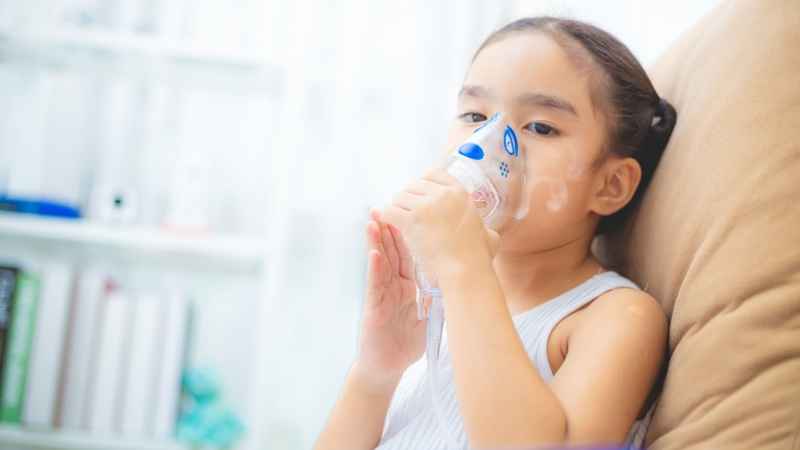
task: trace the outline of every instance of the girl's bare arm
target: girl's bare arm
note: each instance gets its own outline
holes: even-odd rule
[[[350,370],[340,397],[337,401],[326,425],[314,446],[314,450],[372,450],[378,445],[382,432],[389,404],[399,380],[390,381],[385,384],[376,385],[360,368],[356,362]]]
[[[525,448],[537,445],[582,444],[609,444],[622,442],[641,407],[658,372],[663,355],[666,338],[666,320],[658,304],[646,293],[630,289],[614,290],[599,298],[587,308],[585,318],[569,338],[567,357],[550,384],[544,382],[519,339],[488,255],[475,254],[470,258],[452,262],[439,279],[445,301],[445,312],[448,322],[448,344],[452,357],[456,390],[470,444],[474,448]]]

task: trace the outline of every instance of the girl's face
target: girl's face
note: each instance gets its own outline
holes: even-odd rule
[[[519,33],[505,38],[484,48],[477,56],[468,72],[458,99],[457,115],[450,129],[448,143],[450,149],[467,139],[477,126],[497,112],[503,112],[517,132],[521,153],[526,159],[526,173],[527,215],[507,227],[502,233],[500,250],[523,251],[540,251],[559,246],[580,237],[593,228],[597,216],[592,214],[592,199],[597,187],[597,163],[606,134],[602,116],[594,110],[590,97],[588,73],[575,66],[561,47],[549,36],[539,33]]]

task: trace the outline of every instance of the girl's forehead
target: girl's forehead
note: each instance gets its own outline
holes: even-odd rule
[[[560,44],[547,34],[534,32],[524,32],[508,36],[483,48],[476,56],[467,73],[464,84],[482,86],[502,97],[513,97],[525,92],[536,91],[544,91],[568,99],[579,108],[585,108],[589,102],[588,75],[585,68],[578,67],[571,56],[564,50]]]

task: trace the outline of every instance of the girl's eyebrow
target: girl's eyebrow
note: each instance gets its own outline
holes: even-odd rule
[[[459,98],[468,97],[489,98],[493,97],[493,96],[488,89],[482,86],[478,85],[463,85],[458,95]]]
[[[519,95],[515,100],[515,103],[525,106],[536,106],[559,110],[566,112],[576,117],[579,117],[576,108],[568,101],[557,96],[552,95],[539,92],[530,92]],[[494,97],[490,90],[483,86],[477,85],[463,85],[458,95],[459,99],[466,97],[487,98],[489,99]]]
[[[542,93],[534,92],[519,95],[515,100],[516,103],[523,105],[539,106],[558,110],[566,112],[576,117],[579,117],[575,107],[568,101],[559,97]]]

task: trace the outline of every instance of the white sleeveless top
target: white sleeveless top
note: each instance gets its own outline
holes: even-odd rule
[[[391,400],[378,450],[412,449],[427,450],[446,449],[445,432],[441,429],[433,409],[426,369],[428,359],[424,356],[405,371]],[[531,309],[512,316],[513,322],[529,356],[544,381],[549,383],[554,375],[549,363],[547,347],[550,334],[557,324],[570,314],[606,292],[618,288],[638,288],[634,283],[611,271],[598,274],[564,293]],[[452,364],[447,347],[446,321],[441,342],[438,386],[441,402],[448,426],[455,436],[461,449],[468,449],[467,439],[456,398]],[[642,421],[636,422],[628,436],[626,444],[641,447],[650,413]]]

